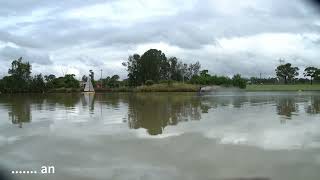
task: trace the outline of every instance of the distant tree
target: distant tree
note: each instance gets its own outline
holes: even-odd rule
[[[79,81],[76,79],[74,74],[66,74],[63,79],[64,79],[65,87],[68,88],[79,88],[80,86]]]
[[[197,62],[193,64],[191,63],[188,68],[187,78],[190,79],[194,76],[199,74],[199,73],[201,66],[199,62]]]
[[[106,87],[111,88],[115,88],[120,86],[120,82],[119,79],[120,79],[119,75],[114,75],[111,77],[108,76],[107,78],[103,79],[102,78],[103,86]]]
[[[142,76],[140,72],[139,73],[140,67],[140,58],[141,58],[139,54],[135,54],[131,56],[129,56],[129,57],[127,61],[128,62],[124,62],[121,64],[127,68],[128,76],[129,85],[132,86],[136,86],[140,84],[141,82]]]
[[[242,89],[245,89],[246,87],[246,80],[242,78],[240,74],[235,74],[237,75],[234,75],[232,79],[233,83],[233,86],[238,87]]]
[[[152,80],[155,82],[159,82],[159,80],[161,79],[161,75],[162,77],[166,76],[164,71],[163,73],[161,69],[161,64],[163,64],[167,59],[165,55],[162,51],[155,49],[151,49],[147,51],[141,56],[139,63],[138,70],[142,77],[142,83],[143,83],[147,80]]]
[[[52,74],[48,75],[45,75],[44,78],[46,82],[46,89],[49,89],[54,88],[54,82],[56,78],[56,76]]]
[[[44,79],[42,75],[43,74],[37,74],[39,75],[35,75],[32,79],[30,89],[31,87],[30,91],[33,92],[44,92],[46,89],[46,85],[44,81]]]
[[[169,77],[171,80],[178,81],[182,81],[182,75],[180,71],[182,70],[180,70],[181,68],[181,63],[182,65],[181,61],[180,64],[178,60],[176,57],[171,57],[168,59],[169,67],[170,65],[169,70]]]
[[[311,85],[313,84],[313,80],[317,75],[317,73],[318,69],[314,67],[310,66],[312,67],[309,67],[305,68],[304,72],[304,76],[306,77],[310,77],[310,81]]]
[[[320,80],[320,69],[317,69],[314,76],[314,80]]]
[[[8,71],[8,72],[12,77],[13,81],[10,85],[11,90],[16,91],[24,91],[29,88],[28,87],[29,83],[31,79],[31,64],[30,66],[29,62],[22,62],[22,58],[21,56],[18,60],[14,60],[11,64],[11,68]]]
[[[118,81],[120,79],[119,75],[114,75],[110,78],[113,80]]]
[[[283,65],[280,65],[275,69],[277,77],[278,77],[282,79],[284,79],[285,84],[289,83],[288,82],[288,81],[292,81],[294,77],[298,76],[299,74],[298,72],[299,68],[297,67],[292,67],[290,63],[287,63]]]
[[[49,75],[45,75],[44,78],[47,82],[53,81],[56,77],[55,75],[51,74]]]

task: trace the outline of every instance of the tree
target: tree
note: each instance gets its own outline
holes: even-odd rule
[[[299,75],[298,70],[299,72],[299,68],[297,67],[291,67],[291,64],[289,63],[287,63],[283,65],[280,65],[275,69],[277,77],[283,79],[284,79],[285,84],[289,83],[287,82],[293,80],[294,77]]]
[[[56,76],[52,74],[48,75],[45,75],[44,78],[46,82],[46,88],[49,89],[54,88],[54,81],[56,78]]]
[[[314,80],[320,80],[320,69],[317,69],[315,73],[314,74]]]
[[[55,75],[51,74],[49,75],[45,75],[44,77],[46,81],[46,82],[50,82],[54,80],[56,77]]]
[[[63,79],[64,79],[65,87],[68,88],[79,88],[80,85],[78,80],[76,78],[75,80],[75,75],[73,74],[66,74]]]
[[[37,74],[39,75],[35,75],[32,80],[31,82],[30,91],[39,92],[44,92],[46,88],[46,83],[45,85],[44,79],[42,75],[43,74]]]
[[[310,66],[312,67],[309,67],[305,68],[304,72],[304,76],[306,77],[310,77],[310,82],[312,86],[313,83],[313,79],[317,76],[316,72],[317,74],[318,69],[314,67]]]
[[[233,86],[238,87],[242,89],[245,89],[246,87],[246,80],[242,78],[240,74],[235,74],[237,75],[234,75],[232,79],[233,83]]]
[[[140,60],[140,56],[139,54],[135,54],[131,56],[129,56],[129,57],[127,61],[128,62],[124,62],[121,64],[127,68],[128,76],[129,85],[132,86],[136,86],[140,84],[142,78],[140,73],[139,72]]]
[[[182,79],[182,75],[180,71],[181,67],[180,67],[182,63],[180,63],[176,57],[171,57],[168,59],[169,67],[170,65],[169,70],[169,78],[172,80],[177,81],[181,81]]]
[[[190,80],[193,76],[198,75],[200,70],[201,66],[199,62],[197,62],[194,64],[191,63],[188,68],[187,78]]]
[[[18,60],[14,60],[11,64],[11,69],[8,70],[8,72],[12,77],[13,82],[10,85],[11,90],[16,91],[24,91],[29,88],[28,87],[29,83],[31,79],[31,66],[28,61],[27,63],[22,62],[22,58],[21,56]]]
[[[142,83],[143,83],[147,80],[152,80],[158,83],[161,78],[166,76],[166,71],[163,69],[161,69],[161,65],[165,63],[167,60],[167,59],[164,53],[162,53],[162,51],[155,49],[150,49],[143,54],[140,59],[138,69],[139,74],[141,74],[142,78]]]

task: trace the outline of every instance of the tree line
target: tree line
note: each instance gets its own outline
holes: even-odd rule
[[[139,54],[134,54],[130,56],[127,61],[122,63],[127,69],[128,75],[128,83],[130,86],[151,85],[154,83],[168,82],[169,84],[173,82],[179,82],[196,84],[205,85],[215,85],[234,86],[242,88],[246,88],[246,80],[239,74],[235,75],[232,79],[226,76],[210,75],[207,70],[200,70],[201,64],[198,62],[188,64],[180,60],[176,57],[171,57],[167,58],[165,54],[160,50],[154,49],[150,49],[140,56]]]
[[[19,59],[15,60],[11,63],[11,67],[8,71],[8,76],[3,77],[0,81],[0,92],[7,93],[12,93],[35,92],[43,92],[47,91],[51,89],[62,88],[79,88],[80,86],[79,81],[76,79],[74,74],[67,74],[62,77],[57,77],[52,74],[43,76],[42,74],[38,74],[31,76],[32,65],[28,62],[23,62],[21,56]]]
[[[171,57],[167,58],[165,54],[160,50],[154,49],[150,49],[141,55],[137,54],[134,54],[128,57],[127,61],[123,62],[122,65],[126,67],[127,75],[128,79],[120,80],[119,75],[108,76],[97,81],[94,80],[94,73],[91,69],[88,76],[83,76],[81,81],[86,82],[89,76],[92,81],[94,87],[99,88],[135,87],[143,85],[151,85],[155,83],[167,83],[169,85],[175,82],[186,83],[201,85],[210,85],[233,86],[241,88],[245,88],[248,82],[255,84],[266,83],[279,83],[283,82],[284,84],[293,83],[304,83],[309,82],[312,84],[314,80],[320,80],[320,69],[312,66],[305,68],[304,73],[305,78],[297,78],[299,75],[299,68],[293,66],[289,63],[279,65],[275,70],[276,77],[268,78],[243,78],[240,74],[236,74],[232,77],[209,74],[209,71],[205,69],[201,71],[201,64],[198,62],[188,64],[184,62],[176,57]],[[53,89],[66,88],[72,88],[77,89],[81,88],[81,83],[76,78],[74,74],[65,74],[64,76],[58,77],[52,74],[46,75],[38,74],[32,75],[32,65],[28,62],[23,62],[21,57],[18,59],[12,61],[11,66],[8,70],[8,75],[0,79],[0,92],[8,93],[25,92],[46,92]]]
[[[287,63],[277,66],[275,70],[276,76],[277,77],[263,78],[251,77],[248,81],[253,84],[262,84],[260,83],[267,84],[274,84],[278,83],[291,84],[297,84],[295,83],[302,84],[309,83],[312,85],[314,81],[314,80],[319,81],[320,81],[320,69],[316,67],[312,66],[306,67],[304,70],[303,76],[306,78],[298,78],[300,69],[298,67],[294,67],[291,63]]]

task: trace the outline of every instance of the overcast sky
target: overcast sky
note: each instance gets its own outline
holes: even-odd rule
[[[152,47],[162,50],[168,57],[175,56],[188,63],[199,61],[203,69],[207,69],[212,73],[223,75],[228,75],[240,73],[246,76],[259,76],[259,72],[264,76],[270,76],[274,75],[275,66],[279,64],[279,57],[301,68],[311,65],[320,67],[320,10],[303,0],[166,0],[68,0],[62,1],[52,0],[0,0],[0,76],[5,76],[12,60],[22,56],[24,60],[32,62],[33,74],[37,73],[62,75],[64,73],[74,73],[79,77],[87,73],[90,68],[100,77],[100,69],[103,69],[103,76],[119,74],[122,78],[126,78],[126,72],[121,63],[134,53],[141,54]]]

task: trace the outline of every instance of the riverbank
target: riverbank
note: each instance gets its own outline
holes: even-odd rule
[[[173,83],[171,84],[164,83],[160,84],[154,84],[149,86],[145,85],[136,87],[130,87],[108,88],[97,88],[94,90],[98,93],[119,92],[198,92],[199,90],[200,85],[191,84],[183,83]],[[308,85],[310,84],[298,84],[294,85],[247,85],[246,89],[244,90],[249,92],[252,91],[320,91],[320,84]],[[57,89],[51,89],[44,93],[78,93],[82,92],[82,88],[59,88]],[[34,92],[32,93],[36,93],[38,92]]]
[[[154,84],[149,86],[145,85],[136,87],[129,87],[109,88],[96,88],[95,91],[97,93],[119,92],[197,92],[199,89],[200,85],[189,84],[185,83],[173,83],[171,84],[164,83],[160,84]],[[48,93],[78,93],[82,92],[82,88],[59,88],[57,89],[51,89],[46,92]]]
[[[308,84],[295,84],[293,85],[247,85],[246,90],[247,91],[320,91],[320,84],[316,84],[312,85]]]

